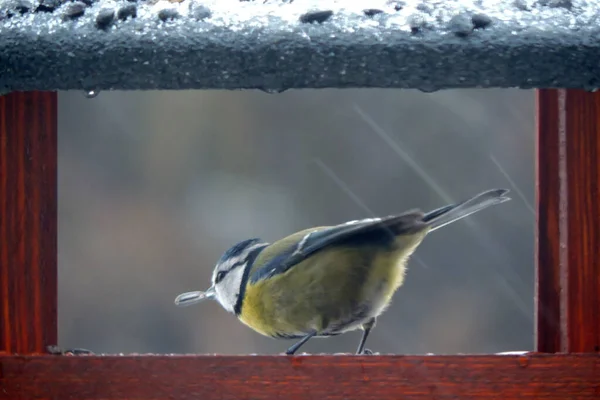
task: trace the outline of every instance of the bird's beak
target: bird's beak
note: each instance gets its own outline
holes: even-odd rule
[[[177,296],[174,302],[176,306],[183,307],[189,306],[204,301],[204,300],[213,298],[216,294],[214,286],[203,292],[201,291],[195,291],[183,293]]]

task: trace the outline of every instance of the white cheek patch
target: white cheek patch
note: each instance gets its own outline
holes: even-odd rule
[[[242,290],[241,286],[244,279],[244,274],[248,267],[248,263],[254,258],[250,255],[258,249],[268,246],[268,243],[257,243],[244,249],[242,253],[232,258],[227,260],[218,266],[213,277],[213,282],[215,286],[216,296],[219,303],[229,312],[234,312],[239,297]],[[227,272],[224,278],[218,283],[214,283],[214,278],[221,271]]]
[[[239,294],[242,277],[245,265],[242,265],[229,272],[225,278],[216,286],[217,299],[222,306],[229,312],[233,312]]]

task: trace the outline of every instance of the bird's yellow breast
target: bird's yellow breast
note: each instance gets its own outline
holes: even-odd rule
[[[331,246],[312,255],[283,273],[254,283],[248,281],[239,317],[242,322],[261,334],[268,336],[301,336],[316,329],[318,333],[329,333],[332,329],[338,333],[357,328],[368,319],[377,316],[383,312],[391,300],[394,292],[403,284],[407,260],[426,234],[425,230],[415,234],[398,236],[394,246],[385,248],[375,245],[364,245],[355,247]]]

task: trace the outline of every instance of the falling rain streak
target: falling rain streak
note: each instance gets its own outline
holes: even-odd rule
[[[500,266],[500,269],[492,269],[492,271],[497,278],[496,282],[510,295],[523,314],[533,321],[533,315],[529,310],[525,300],[520,293],[528,293],[524,288],[524,283],[522,278],[511,269],[506,267],[509,263],[506,260],[506,254],[509,254],[497,240],[492,239],[485,229],[481,228],[476,221],[468,218],[463,220],[472,230],[477,241],[485,248],[489,255],[489,260]],[[427,184],[432,189],[448,204],[455,203],[450,196],[436,181],[430,174],[426,171],[398,144],[396,139],[392,139],[390,135],[382,128],[358,105],[354,104],[354,110],[367,125],[369,125],[377,135],[401,157]],[[518,291],[510,284],[506,275],[507,272],[513,272],[513,282],[519,285],[522,289]]]
[[[366,211],[371,217],[376,218],[380,216],[376,214],[349,188],[349,187],[346,183],[341,180],[330,167],[325,164],[322,160],[316,158],[313,161],[344,191],[354,202]],[[423,267],[427,269],[430,267],[426,263],[415,254],[410,257],[416,260],[415,261]]]
[[[366,211],[373,218],[380,217],[374,213],[350,188],[331,168],[320,159],[316,158],[312,161],[347,194],[355,203]],[[390,345],[397,345],[397,337],[385,330],[377,330],[375,334]],[[424,268],[429,269],[429,267],[418,255],[414,254],[410,257],[413,259]]]
[[[533,207],[526,197],[502,166],[491,153],[490,155],[490,159],[496,166],[500,172],[506,179],[520,198],[531,213],[535,216],[535,212]]]

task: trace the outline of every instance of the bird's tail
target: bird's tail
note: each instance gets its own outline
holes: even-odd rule
[[[510,200],[510,197],[504,196],[510,191],[506,189],[493,189],[481,193],[465,201],[452,205],[445,206],[424,214],[423,221],[428,223],[431,231],[438,229],[446,225],[493,205],[499,204]]]

